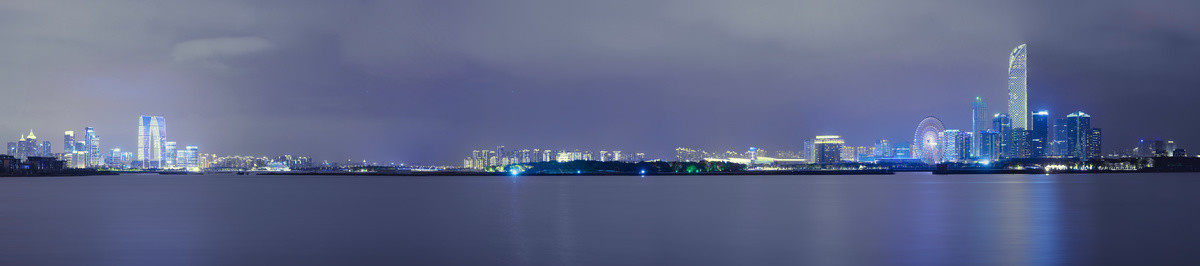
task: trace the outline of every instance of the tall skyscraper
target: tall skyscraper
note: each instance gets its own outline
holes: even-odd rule
[[[1011,52],[1008,70],[1009,74],[1008,83],[1008,114],[1012,121],[1012,128],[1028,129],[1027,118],[1027,57],[1026,44],[1021,44]]]
[[[84,146],[86,150],[85,158],[86,167],[98,167],[103,166],[102,157],[99,146],[99,138],[93,127],[85,127]]]
[[[992,130],[983,130],[975,137],[980,140],[980,153],[977,159],[982,160],[993,160],[997,159],[1001,150],[1001,145],[1002,139],[1000,136],[999,132]]]
[[[942,143],[939,145],[941,150],[941,161],[946,162],[959,162],[960,157],[962,157],[961,151],[962,146],[960,145],[965,139],[963,138],[961,130],[955,129],[948,129],[943,131],[939,137]]]
[[[74,131],[65,131],[64,136],[64,142],[63,149],[65,154],[74,154],[75,150],[75,140]]]
[[[138,144],[137,157],[138,167],[144,169],[159,168],[163,166],[163,156],[165,153],[165,119],[160,116],[141,116],[139,120],[138,135]]]
[[[992,130],[997,132],[1000,137],[1000,148],[997,153],[994,154],[995,159],[1010,158],[1015,152],[1013,141],[1014,136],[1013,131],[1012,122],[1008,114],[1000,113],[994,115]]]
[[[1049,116],[1048,111],[1042,111],[1036,112],[1031,115],[1030,128],[1028,128],[1030,132],[1029,141],[1029,158],[1042,158],[1046,156],[1047,152],[1049,132]]]
[[[839,136],[833,135],[826,135],[824,136],[816,136],[814,142],[815,162],[820,163],[836,163],[841,161],[841,152],[844,142]]]
[[[1067,119],[1063,118],[1055,119],[1054,128],[1054,134],[1052,148],[1053,146],[1053,151],[1052,155],[1056,157],[1066,157],[1068,154],[1067,147],[1068,133],[1068,123]]]
[[[1101,133],[1102,133],[1100,128],[1091,128],[1090,134],[1088,135],[1087,144],[1087,159],[1094,159],[1101,158],[1102,154],[1101,143]]]
[[[1030,152],[1032,131],[1018,128],[1014,128],[1012,131],[1012,137],[1009,145],[1010,149],[1009,158],[1031,158],[1031,150]]]
[[[1092,131],[1089,115],[1080,111],[1067,115],[1067,142],[1066,140],[1068,154],[1065,156],[1078,159],[1085,159],[1089,158],[1089,142]]]
[[[981,97],[976,97],[974,102],[972,104],[972,127],[970,133],[974,134],[987,129],[988,121],[986,117],[987,109],[987,104],[982,101]],[[979,138],[972,138],[970,146],[970,157],[977,157],[980,153],[980,142]]]
[[[806,139],[804,142],[804,159],[809,163],[816,163],[817,159],[815,149],[815,139]]]
[[[165,141],[164,144],[164,148],[165,150],[163,160],[164,158],[164,168],[177,168],[177,155],[178,157],[177,148],[177,143],[173,141]]]

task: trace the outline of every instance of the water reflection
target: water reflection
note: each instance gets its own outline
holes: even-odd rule
[[[0,180],[0,265],[54,264],[59,265],[129,264],[314,265],[345,264],[476,265],[1009,265],[1117,264],[1130,265],[1199,264],[1200,256],[1190,248],[1200,244],[1200,215],[1187,210],[1200,203],[1200,181],[1192,174],[1167,174],[1138,178],[1127,176],[1036,176],[1022,175],[936,176],[925,174],[898,174],[894,176],[599,177],[279,178],[210,177],[194,178],[161,178],[119,177]]]

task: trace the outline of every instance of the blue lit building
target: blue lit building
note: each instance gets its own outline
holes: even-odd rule
[[[1011,128],[1028,129],[1027,118],[1027,44],[1021,44],[1010,53],[1010,57],[1008,69],[1008,114],[1012,120]]]
[[[164,167],[164,155],[166,155],[165,143],[165,119],[160,116],[142,116],[139,118],[138,135],[138,141],[137,158],[135,162],[137,168],[148,169],[154,169]]]

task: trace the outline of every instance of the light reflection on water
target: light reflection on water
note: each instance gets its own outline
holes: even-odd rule
[[[1200,174],[1121,175],[1003,175],[937,176],[920,173],[902,173],[890,176],[510,177],[360,177],[132,176],[0,179],[0,265],[52,264],[71,265],[201,265],[260,264],[320,265],[336,264],[585,265],[1026,265],[1193,264],[1200,256],[1187,247],[1200,244],[1200,216],[1194,210],[1200,202]]]

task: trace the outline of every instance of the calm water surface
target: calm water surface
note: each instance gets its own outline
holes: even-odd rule
[[[534,177],[339,177],[169,176],[147,175],[0,179],[0,265],[783,265],[1200,265],[1200,174],[1010,175],[938,176],[923,173],[903,173],[890,176]]]

